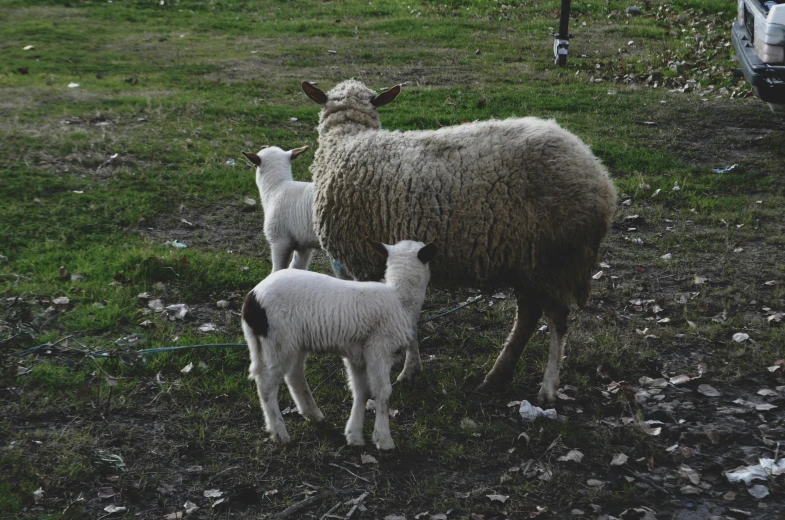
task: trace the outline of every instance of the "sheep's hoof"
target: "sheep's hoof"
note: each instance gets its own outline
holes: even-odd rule
[[[538,395],[538,405],[551,405],[555,404],[556,400],[556,392],[548,392],[542,387]]]
[[[400,384],[412,382],[414,381],[419,370],[415,371],[416,370],[408,370],[404,369],[399,375],[396,380],[394,384]]]
[[[504,387],[503,382],[485,379],[480,385],[475,388],[475,392],[491,393],[500,391]]]

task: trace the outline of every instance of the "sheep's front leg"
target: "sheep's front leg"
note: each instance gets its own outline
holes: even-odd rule
[[[353,396],[353,403],[351,413],[345,429],[345,436],[349,445],[360,446],[365,444],[363,436],[363,427],[365,415],[365,407],[369,394],[368,382],[365,365],[360,362],[354,362],[344,357],[344,363],[347,369],[348,380]]]
[[[293,248],[289,243],[285,242],[270,243],[272,262],[272,273],[282,269],[285,269],[289,261]]]
[[[263,366],[254,377],[260,402],[265,418],[266,428],[274,441],[284,444],[288,443],[291,439],[287,431],[278,403],[278,391],[281,380],[281,374],[273,370],[266,366]]]
[[[391,360],[386,359],[381,353],[373,352],[366,361],[366,371],[371,393],[375,400],[376,412],[376,417],[374,431],[372,439],[379,450],[391,450],[395,448],[395,444],[391,436],[389,425],[389,401],[392,391],[390,379]]]
[[[418,341],[416,333],[413,339],[407,346],[404,367],[395,382],[402,382],[413,379],[416,375],[422,371],[422,364],[418,345]]]
[[[291,367],[285,377],[285,381],[301,415],[310,421],[316,422],[320,422],[324,420],[324,416],[316,404],[309,386],[305,377],[305,362],[308,353],[300,351],[295,358]]]
[[[555,403],[559,385],[559,375],[561,362],[564,355],[564,350],[566,339],[568,310],[566,307],[552,310],[546,310],[551,337],[550,342],[548,362],[545,372],[541,388],[538,396],[541,403]]]
[[[313,249],[304,248],[306,249],[295,250],[294,252],[292,261],[288,268],[307,270],[309,262],[313,252]]]

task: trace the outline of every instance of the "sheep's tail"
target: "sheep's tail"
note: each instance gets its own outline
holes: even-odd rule
[[[265,310],[261,305],[254,291],[250,291],[245,300],[242,311],[242,327],[246,341],[248,345],[251,362],[249,369],[249,379],[254,380],[260,372],[262,364],[262,347],[261,338],[267,336],[269,329],[269,324],[267,314]]]

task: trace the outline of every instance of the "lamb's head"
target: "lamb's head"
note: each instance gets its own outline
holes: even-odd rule
[[[425,244],[421,242],[406,240],[400,241],[393,245],[389,245],[378,242],[366,237],[365,241],[376,253],[386,259],[385,280],[394,285],[400,285],[404,289],[412,293],[411,296],[424,298],[426,288],[430,279],[430,271],[429,264],[438,250],[434,243]]]
[[[378,95],[359,81],[351,79],[341,82],[326,94],[316,87],[307,82],[302,82],[302,89],[308,97],[317,103],[323,105],[320,115],[319,132],[321,137],[325,132],[335,131],[339,133],[351,133],[367,129],[378,129],[382,127],[376,109],[392,101],[402,91],[399,84]]]
[[[261,182],[263,178],[270,177],[277,179],[291,180],[291,162],[308,149],[308,145],[301,147],[286,151],[274,146],[264,147],[257,153],[243,152],[243,155],[252,163],[256,166],[257,183]]]

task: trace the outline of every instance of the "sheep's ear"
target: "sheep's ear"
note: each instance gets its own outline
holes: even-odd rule
[[[318,104],[325,104],[327,101],[327,95],[319,89],[308,82],[304,80],[301,85],[302,89],[307,96],[312,100]]]
[[[420,249],[417,254],[418,259],[425,265],[433,259],[437,252],[437,246],[433,243],[429,243]]]
[[[289,152],[291,153],[290,160],[294,160],[295,159],[309,148],[306,144],[305,146],[293,149]]]
[[[373,248],[375,252],[381,256],[386,259],[388,256],[388,251],[386,247],[383,243],[379,242],[373,240],[368,237],[365,237],[365,241]]]
[[[243,152],[243,154],[248,160],[254,164],[254,165],[259,166],[261,165],[261,160],[259,156],[257,154],[249,152]]]
[[[401,85],[396,85],[388,90],[376,96],[371,100],[371,104],[375,107],[380,107],[387,104],[393,100],[399,95],[401,91]]]

